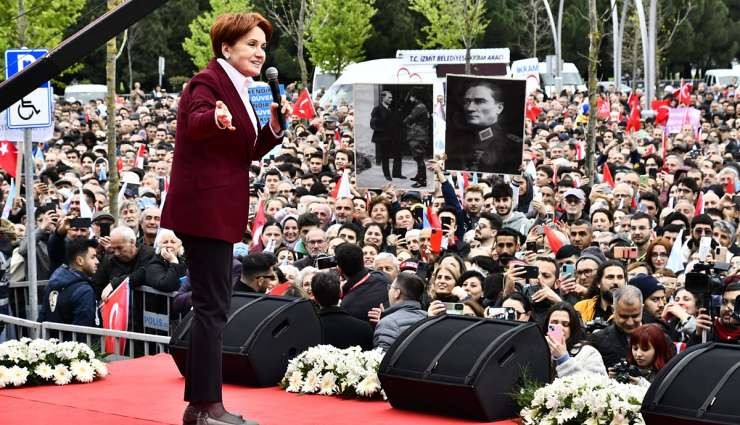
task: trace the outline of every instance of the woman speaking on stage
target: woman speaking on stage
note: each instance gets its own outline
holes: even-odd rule
[[[249,166],[253,160],[258,160],[280,142],[283,130],[278,118],[278,104],[272,103],[270,123],[262,127],[249,100],[248,87],[260,73],[266,58],[266,46],[272,34],[272,24],[258,13],[228,13],[218,17],[211,28],[210,35],[214,57],[205,68],[190,80],[183,92],[178,106],[176,140],[170,186],[162,213],[162,227],[174,230],[183,243],[190,281],[194,314],[190,330],[190,342],[186,370],[184,399],[189,402],[183,416],[183,424],[257,424],[225,411],[222,401],[222,335],[229,311],[232,291],[231,282],[232,245],[241,239],[247,225],[249,209]],[[281,108],[284,115],[290,113],[290,106],[283,100]]]

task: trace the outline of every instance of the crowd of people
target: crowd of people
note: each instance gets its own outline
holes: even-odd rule
[[[354,113],[350,104],[322,111],[309,121],[293,116],[281,146],[250,167],[250,222],[240,243],[233,245],[233,290],[313,299],[322,323],[324,342],[338,346],[389,347],[406,328],[432,315],[459,314],[540,324],[551,352],[554,377],[586,370],[637,383],[646,382],[677,352],[705,341],[740,342],[740,248],[737,243],[740,110],[736,109],[737,86],[707,87],[700,82],[691,95],[690,105],[702,112],[700,129],[686,123],[678,133],[666,134],[666,124],[643,119],[641,131],[625,131],[631,107],[627,94],[610,88],[603,95],[612,109],[605,119],[590,117],[583,109],[584,93],[564,93],[551,99],[536,90],[529,99],[541,111],[535,120],[527,119],[521,175],[509,176],[445,172],[444,156],[420,164],[434,181],[433,192],[398,191],[390,184],[382,188],[357,188],[354,178]],[[160,228],[161,206],[165,201],[174,148],[178,95],[165,94],[153,99],[138,91],[107,114],[101,100],[56,102],[54,137],[35,146],[36,184],[14,199],[0,225],[0,246],[4,276],[0,289],[0,309],[7,308],[8,282],[26,280],[27,242],[24,197],[35,197],[37,279],[49,281],[41,300],[40,319],[100,327],[97,308],[126,278],[133,289],[145,285],[164,292],[176,292],[175,307],[181,314],[190,310],[189,287],[182,243],[172,231]],[[597,119],[596,176],[585,175],[582,148],[588,119]],[[108,167],[119,167],[123,179],[116,220],[108,207]],[[106,120],[115,120],[118,164],[107,163]],[[10,177],[7,169],[2,177],[3,200],[10,199]],[[142,332],[141,314],[134,307],[130,329]],[[341,179],[349,179],[349,194],[339,189]],[[288,97],[297,97],[293,86],[288,87]],[[676,107],[673,93],[665,96]]]

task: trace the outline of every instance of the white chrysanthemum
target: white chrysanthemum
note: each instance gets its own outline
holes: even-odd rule
[[[93,358],[90,362],[98,378],[99,377],[103,377],[107,376],[109,372],[108,371],[107,365],[103,362],[97,359]]]
[[[29,372],[25,367],[14,366],[8,369],[8,382],[14,386],[20,386],[26,383]]]
[[[9,382],[9,373],[7,368],[3,366],[0,366],[0,388],[4,388]]]
[[[54,383],[58,385],[65,385],[70,383],[73,377],[72,374],[66,366],[62,364],[58,364],[54,369]]]
[[[95,370],[89,362],[82,360],[74,360],[70,365],[70,370],[72,374],[77,381],[85,383],[92,382],[95,376]]]
[[[303,378],[301,372],[296,370],[290,374],[288,381],[288,385],[286,389],[287,392],[291,392],[295,393],[300,392]]]
[[[319,394],[326,395],[330,395],[334,393],[337,388],[336,383],[337,377],[331,372],[327,372],[329,373],[324,374],[320,381],[319,388]]]
[[[308,373],[302,386],[302,392],[307,393],[313,393],[317,391],[320,380],[319,376],[314,370],[308,371]]]
[[[380,389],[380,385],[377,374],[371,373],[366,376],[362,381],[358,383],[356,389],[356,393],[361,396],[368,397],[372,396],[376,392]]]
[[[36,375],[45,380],[48,380],[52,378],[54,374],[52,367],[48,364],[42,362],[35,367],[34,372]]]

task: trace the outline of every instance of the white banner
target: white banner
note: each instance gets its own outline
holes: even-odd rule
[[[396,54],[396,58],[400,59],[406,64],[456,64],[465,63],[465,57],[466,53],[465,49],[440,49],[438,50],[398,50]],[[509,63],[510,59],[510,50],[507,48],[491,48],[489,49],[471,49],[471,63]]]

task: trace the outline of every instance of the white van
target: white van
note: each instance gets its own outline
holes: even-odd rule
[[[561,74],[562,80],[562,88],[572,93],[576,91],[586,92],[587,87],[577,67],[572,63],[568,62],[564,62]],[[540,85],[548,97],[552,97],[556,92],[555,78],[554,74],[547,72],[547,62],[540,62],[538,67],[540,75]]]
[[[724,86],[731,84],[737,87],[738,83],[740,80],[740,68],[734,68],[732,69],[713,69],[706,71],[704,78],[704,82],[710,87],[718,84]]]
[[[438,84],[438,88],[441,92],[443,78],[438,78],[435,66],[430,64],[409,65],[404,63],[402,59],[392,58],[390,59],[377,59],[348,65],[337,80],[329,87],[319,101],[319,105],[323,108],[337,107],[344,104],[353,104],[353,84]]]
[[[100,99],[104,99],[107,94],[107,86],[98,84],[76,84],[74,85],[70,85],[65,88],[64,97],[68,102],[79,101],[83,104],[91,100]]]

